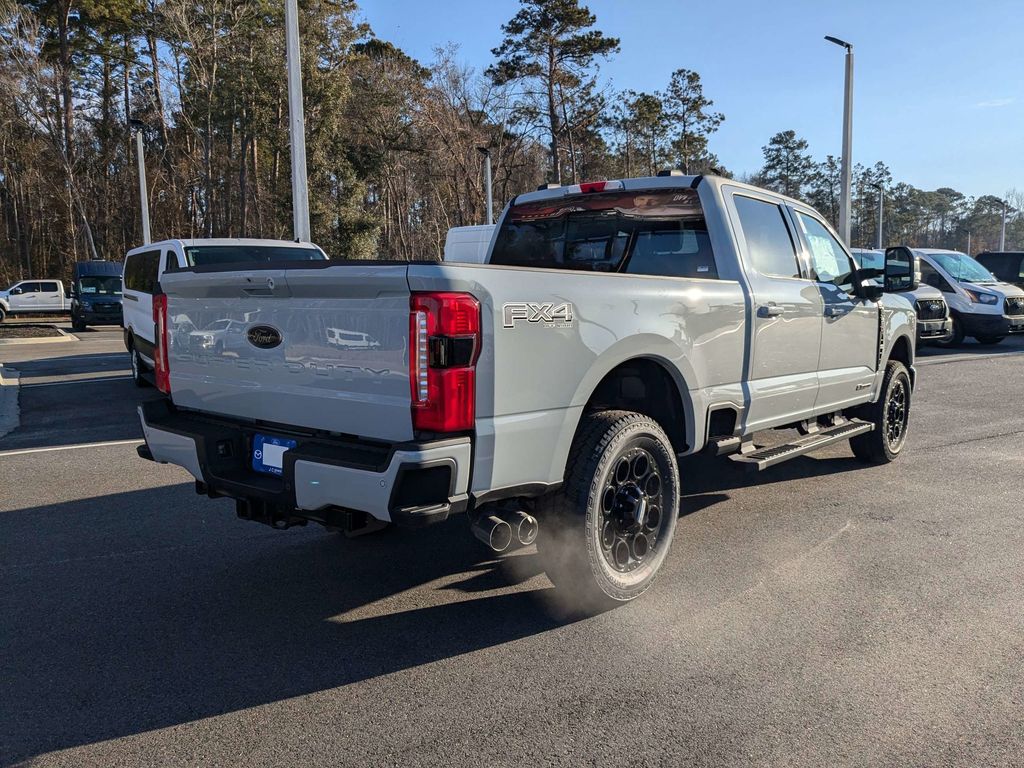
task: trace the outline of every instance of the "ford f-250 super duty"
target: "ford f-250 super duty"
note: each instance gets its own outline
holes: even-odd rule
[[[855,268],[847,250],[814,209],[794,200],[728,179],[666,176],[590,183],[523,194],[507,205],[493,237],[487,264],[311,262],[197,266],[162,275],[154,304],[157,385],[169,396],[139,408],[146,441],[139,455],[188,469],[200,494],[235,498],[238,516],[282,528],[311,521],[349,529],[373,520],[416,526],[468,511],[474,532],[497,551],[534,541],[550,578],[602,601],[628,601],[649,588],[669,550],[681,504],[677,457],[707,449],[759,469],[845,439],[865,462],[891,462],[904,447],[914,381],[914,310],[906,299],[883,289],[906,290],[918,281],[914,257],[907,249],[891,249],[884,274]],[[244,341],[221,350],[191,343],[189,329],[225,320],[245,324]],[[755,445],[755,432],[794,427],[801,435],[768,448]],[[332,343],[332,328],[369,340],[352,346]]]

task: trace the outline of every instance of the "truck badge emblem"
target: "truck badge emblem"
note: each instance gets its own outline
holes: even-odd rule
[[[524,322],[534,325],[543,325],[549,327],[567,327],[571,325],[574,319],[574,312],[572,304],[567,302],[559,304],[543,303],[514,302],[516,303],[505,303],[502,308],[504,328],[515,328],[517,322]]]
[[[253,345],[261,349],[270,349],[278,346],[282,341],[282,335],[277,329],[267,325],[259,325],[249,328],[246,334],[248,341]]]

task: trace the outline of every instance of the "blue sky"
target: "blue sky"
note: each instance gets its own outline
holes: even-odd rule
[[[882,159],[896,178],[927,190],[949,185],[969,195],[1002,194],[1011,188],[1024,189],[1024,3],[1019,0],[902,0],[792,1],[719,0],[710,3],[675,0],[588,0],[602,30],[621,38],[621,52],[601,68],[617,89],[656,90],[664,87],[673,69],[684,67],[700,72],[707,93],[727,118],[710,146],[728,168],[737,173],[754,171],[761,165],[761,148],[775,132],[791,128],[808,140],[815,158],[840,154],[843,50],[822,40],[827,33],[850,41],[855,47],[854,161],[869,164]],[[517,11],[518,0],[361,0],[362,16],[380,36],[427,63],[435,46],[456,42],[462,61],[483,71],[500,39],[500,25]]]

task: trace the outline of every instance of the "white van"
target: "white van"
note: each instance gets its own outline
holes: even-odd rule
[[[921,261],[922,282],[941,290],[949,306],[953,322],[952,333],[948,345],[960,345],[966,336],[973,336],[980,344],[997,344],[1009,335],[1024,334],[1024,290],[1016,286],[1000,281],[979,262],[967,254],[939,249],[914,249]]]
[[[446,237],[443,260],[446,262],[486,264],[489,247],[496,225],[474,225],[450,228]]]
[[[160,277],[166,272],[194,269],[200,271],[206,266],[227,264],[254,265],[272,262],[327,261],[327,255],[316,245],[282,240],[216,238],[212,239],[167,240],[133,249],[125,256],[123,278],[123,315],[124,343],[131,357],[132,375],[138,387],[149,384],[148,371],[152,370],[155,339],[153,313],[153,295],[158,289]]]

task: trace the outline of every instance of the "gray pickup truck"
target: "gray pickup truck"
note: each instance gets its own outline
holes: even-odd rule
[[[200,494],[234,498],[238,516],[283,528],[312,521],[351,532],[383,521],[416,527],[467,512],[473,532],[496,551],[536,542],[541,561],[554,584],[606,602],[633,600],[650,586],[669,551],[681,503],[678,457],[707,450],[759,470],[845,439],[860,460],[888,463],[905,445],[914,378],[915,312],[899,292],[917,284],[917,263],[908,249],[892,249],[884,273],[856,269],[846,248],[812,208],[777,194],[726,179],[666,175],[545,189],[516,197],[504,210],[484,264],[309,262],[197,266],[162,275],[154,304],[157,385],[169,396],[139,408],[146,441],[139,455],[188,469]],[[221,349],[195,343],[192,330],[225,321],[245,325],[240,342]],[[756,433],[781,428],[797,429],[794,437],[755,442]]]

